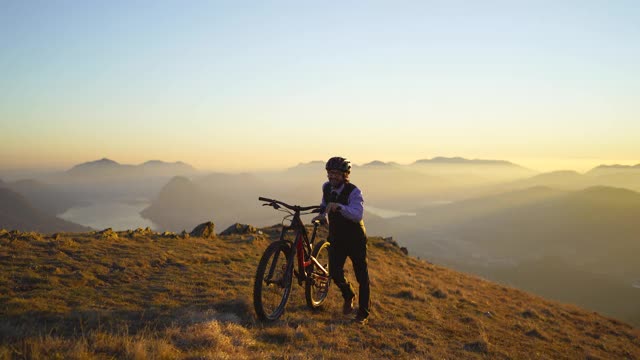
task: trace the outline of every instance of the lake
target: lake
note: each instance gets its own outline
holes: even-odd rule
[[[139,212],[151,204],[147,201],[138,201],[125,203],[116,201],[95,203],[88,206],[74,207],[69,209],[63,213],[58,215],[59,218],[82,225],[91,227],[97,230],[102,230],[107,228],[111,228],[115,231],[120,231],[132,229],[149,227],[153,229],[157,226],[152,221],[142,218]]]
[[[381,217],[387,219],[403,216],[416,216],[416,213],[396,211],[394,210],[390,210],[374,207],[369,205],[365,205],[365,210],[373,214]]]

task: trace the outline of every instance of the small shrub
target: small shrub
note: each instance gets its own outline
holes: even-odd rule
[[[467,351],[486,354],[489,350],[489,347],[487,342],[483,340],[480,340],[465,344],[462,348]]]
[[[417,346],[414,342],[410,341],[407,341],[401,345],[404,351],[408,353],[412,353],[417,351]]]
[[[536,329],[533,329],[529,331],[524,334],[530,337],[537,338],[542,340],[546,340],[547,338],[545,335]]]
[[[436,289],[430,294],[434,297],[439,299],[443,299],[447,298],[447,294],[441,290],[440,289]]]
[[[521,315],[522,317],[527,318],[531,318],[535,319],[539,318],[539,317],[535,311],[531,310],[527,310],[521,313]]]
[[[406,289],[399,291],[395,296],[399,298],[412,300],[416,300],[425,301],[424,297],[421,296],[417,294],[414,290],[410,289]]]

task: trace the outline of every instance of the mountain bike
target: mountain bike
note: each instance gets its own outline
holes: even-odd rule
[[[300,216],[320,212],[320,206],[305,206],[289,205],[281,201],[260,197],[260,201],[267,202],[262,206],[270,206],[277,210],[289,213],[283,220],[290,219],[290,226],[283,225],[279,240],[270,244],[264,252],[257,268],[253,294],[255,311],[259,319],[265,321],[273,321],[277,319],[284,313],[286,304],[290,294],[292,283],[296,278],[300,287],[304,283],[307,306],[312,309],[318,309],[326,299],[330,285],[329,266],[329,242],[324,240],[314,245],[314,241],[320,221],[313,221],[313,232],[310,239]],[[293,242],[288,236],[292,231],[294,235]],[[294,270],[296,262],[298,266]]]

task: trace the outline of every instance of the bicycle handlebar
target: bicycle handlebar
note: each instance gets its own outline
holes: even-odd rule
[[[269,205],[274,207],[275,209],[277,205],[281,205],[293,211],[299,212],[303,211],[312,210],[315,210],[311,212],[319,212],[319,211],[321,207],[317,205],[304,207],[296,205],[290,205],[278,200],[271,199],[263,197],[259,197],[259,201],[262,201],[270,203],[264,205]]]

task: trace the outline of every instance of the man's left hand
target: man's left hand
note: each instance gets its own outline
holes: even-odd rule
[[[340,210],[341,206],[339,203],[331,202],[329,204],[328,202],[326,209],[326,213],[328,213]]]

